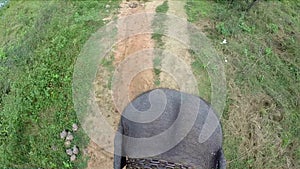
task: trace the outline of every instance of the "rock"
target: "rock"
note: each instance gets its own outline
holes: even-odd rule
[[[76,160],[76,155],[73,154],[72,156],[71,154],[70,161],[72,161],[72,162]]]
[[[277,122],[279,122],[283,119],[283,115],[280,111],[276,111],[272,113],[272,119]]]
[[[69,148],[71,144],[71,143],[68,139],[67,142],[66,140],[64,144],[66,148]]]
[[[68,141],[72,141],[74,137],[73,136],[71,132],[68,132],[67,136],[66,137],[67,142]]]
[[[112,19],[111,16],[109,17],[103,18],[102,21],[110,21]]]
[[[220,43],[223,44],[227,44],[227,40],[225,39]]]
[[[55,151],[58,149],[57,146],[53,145],[52,144],[51,148],[54,152]]]
[[[73,154],[73,153],[72,149],[67,149],[66,151],[67,155],[72,156]]]
[[[105,7],[106,9],[110,8],[110,5],[107,4]]]
[[[72,131],[76,132],[78,130],[78,126],[75,122],[73,125],[72,123]]]
[[[73,150],[73,154],[77,155],[79,152],[79,150],[77,146],[75,145],[74,144]]]
[[[131,8],[135,8],[139,5],[135,2],[131,2],[130,4],[129,2],[129,7]]]
[[[65,139],[66,135],[67,137],[67,132],[68,131],[64,130],[60,133],[60,138],[63,139]]]
[[[83,149],[83,153],[84,155],[88,155],[89,154],[89,150],[90,149],[87,148]]]

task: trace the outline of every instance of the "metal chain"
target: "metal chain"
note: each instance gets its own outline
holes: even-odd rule
[[[146,159],[128,159],[126,168],[129,169],[194,169],[193,167],[177,163],[169,162],[164,160]]]

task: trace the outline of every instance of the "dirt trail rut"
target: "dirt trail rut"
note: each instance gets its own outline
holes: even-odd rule
[[[152,69],[146,69],[142,71],[138,72],[136,68],[145,65],[149,67],[153,67],[153,61],[151,57],[143,56],[139,58],[132,58],[131,55],[133,55],[137,52],[141,52],[141,51],[154,48],[154,42],[151,37],[151,34],[141,34],[134,36],[127,37],[140,27],[144,30],[151,30],[152,24],[152,19],[143,14],[138,18],[136,19],[134,23],[130,22],[129,19],[122,20],[118,22],[118,39],[122,41],[117,45],[117,49],[114,55],[115,57],[114,64],[116,68],[116,73],[120,75],[115,78],[114,85],[117,87],[113,89],[113,95],[114,99],[119,112],[122,112],[124,108],[128,103],[130,101],[138,95],[155,87],[153,82],[154,76]],[[158,6],[164,1],[153,1],[151,2],[147,2],[138,6],[134,11],[128,10],[126,7],[126,5],[133,2],[123,2],[121,6],[125,6],[125,7],[121,7],[119,18],[128,16],[132,14],[142,13],[146,12],[150,13],[154,13],[157,6]],[[131,59],[125,59],[131,56]],[[130,84],[125,83],[130,81]]]
[[[152,21],[147,19],[142,19],[138,22],[128,24],[125,19],[124,23],[118,22],[117,26],[118,32],[118,39],[119,43],[115,46],[114,57],[113,65],[116,69],[115,71],[121,75],[115,85],[118,86],[117,91],[112,92],[107,86],[107,82],[112,75],[113,74],[106,69],[101,67],[98,72],[95,83],[95,89],[96,101],[101,108],[101,112],[107,122],[116,129],[120,117],[120,113],[128,102],[136,96],[150,89],[154,88],[153,82],[154,80],[153,70],[147,70],[139,72],[130,80],[130,86],[123,85],[124,80],[128,78],[127,75],[134,71],[134,67],[145,63],[143,63],[121,64],[125,61],[127,57],[141,50],[150,49],[154,47],[154,43],[151,38],[151,34],[145,34],[139,35],[125,39],[123,38],[135,27],[147,27],[151,28]],[[88,164],[88,169],[108,169],[113,168],[113,154],[107,152],[101,147],[92,141],[91,141],[84,153],[89,157]],[[154,13],[157,6],[158,6],[164,2],[162,0],[147,2],[130,1],[128,2],[124,0],[120,5],[119,14],[119,18],[128,16],[132,14],[147,12]],[[120,100],[115,100],[115,102],[121,102],[117,109],[112,99],[112,97]],[[150,65],[154,63],[151,59],[146,59],[142,62],[149,62],[146,64]],[[111,142],[113,138],[104,138],[103,142]],[[118,67],[122,64],[124,66]]]

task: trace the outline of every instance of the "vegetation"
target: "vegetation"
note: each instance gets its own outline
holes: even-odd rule
[[[163,48],[164,44],[162,37],[164,36],[165,28],[165,23],[164,23],[166,19],[167,18],[163,17],[165,16],[160,14],[165,14],[168,10],[169,9],[168,5],[168,1],[164,1],[163,3],[156,8],[156,12],[157,14],[152,24],[153,29],[154,33],[152,34],[152,38],[155,42],[156,49],[157,48]]]
[[[70,128],[73,122],[77,122],[76,114],[73,109],[72,94],[72,82],[73,66],[82,47],[91,34],[104,24],[102,19],[110,15],[118,6],[119,1],[110,1],[88,1],[88,2],[76,1],[10,1],[8,5],[0,9],[0,40],[0,149],[0,168],[84,168],[86,160],[81,156],[73,163],[69,162],[69,158],[65,152],[63,141],[59,137],[59,133],[66,128]],[[86,146],[88,139],[82,130],[75,134],[74,143],[82,147]],[[105,5],[110,4],[110,9]]]
[[[166,13],[168,10],[169,9],[168,2],[169,1],[165,0],[161,5],[157,7],[155,11],[157,12],[155,13]]]
[[[217,50],[223,57],[226,70],[228,92],[226,109],[222,117],[222,121],[224,133],[224,148],[229,168],[300,168],[300,152],[299,147],[300,123],[299,106],[300,90],[300,61],[298,56],[300,52],[300,25],[299,14],[300,6],[297,1],[287,0],[278,1],[246,0],[241,1],[225,0],[187,0],[186,9],[189,22],[205,25],[201,29],[211,40]],[[99,1],[68,1],[11,1],[5,6],[0,9],[0,155],[0,168],[86,168],[86,159],[80,154],[78,158],[73,164],[65,152],[64,143],[59,137],[59,133],[66,128],[71,128],[72,123],[78,122],[73,106],[72,95],[72,84],[73,66],[80,51],[91,34],[104,25],[103,18],[113,14],[116,10],[120,1],[103,0]],[[191,66],[196,76],[207,78],[199,85],[200,94],[209,101],[210,84],[205,65],[195,58]],[[163,47],[164,22],[166,18],[156,18],[153,23],[154,33],[152,37],[158,47]],[[75,135],[74,142],[81,150],[90,141],[81,129]],[[113,58],[108,58],[101,62],[102,66],[112,74],[113,68]],[[160,72],[161,58],[157,57],[153,60],[155,76],[159,77]],[[156,13],[166,13],[168,9],[168,2],[166,1],[156,9]],[[106,87],[111,88],[111,77]],[[224,39],[228,40],[226,44],[220,44]],[[192,50],[191,57],[196,58]],[[159,78],[155,84],[159,85]]]
[[[249,11],[254,5],[260,1],[261,0],[216,0],[217,2],[221,2],[225,3],[225,2],[229,3],[229,4],[234,6],[238,6],[239,9],[245,11]]]
[[[155,42],[155,48],[159,49],[163,49],[165,44],[163,40],[165,29],[165,22],[166,18],[162,15],[160,14],[164,14],[168,11],[169,7],[168,5],[168,1],[166,0],[160,5],[156,8],[156,12],[157,14],[152,24],[153,29],[154,33],[152,34],[152,38]],[[161,52],[163,51],[156,50],[157,54],[156,52],[155,58],[153,61],[154,69],[154,73],[155,77],[154,84],[157,86],[161,85],[160,84],[160,80],[159,76],[161,72],[161,62],[162,58],[161,57],[162,53]]]
[[[223,115],[222,121],[225,138],[224,146],[229,168],[300,168],[299,160],[300,156],[299,146],[300,118],[299,113],[300,107],[299,103],[300,93],[300,62],[298,57],[300,41],[300,22],[298,13],[300,6],[296,1],[258,1],[248,12],[244,6],[246,1],[234,1],[232,5],[226,1],[200,1],[188,0],[186,7],[186,11],[188,15],[188,20],[196,24],[206,23],[208,26],[201,28],[204,32],[212,41],[219,52],[224,58],[224,63],[226,67],[228,94],[227,106]],[[226,44],[221,43],[224,39],[228,40]]]
[[[109,56],[102,59],[100,65],[103,66],[108,73],[109,75],[105,81],[107,82],[106,87],[107,88],[110,90],[112,89],[113,74],[115,69],[115,67],[113,63],[114,62],[114,58],[113,54],[110,54]]]
[[[194,75],[197,81],[197,84],[199,96],[209,102],[211,101],[211,84],[207,69],[207,65],[204,64],[195,53],[191,52],[190,53],[191,57],[193,58],[193,62],[191,63],[191,67]]]

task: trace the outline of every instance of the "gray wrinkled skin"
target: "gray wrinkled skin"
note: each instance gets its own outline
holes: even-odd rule
[[[145,111],[150,108],[149,94],[158,90],[162,91],[165,95],[167,102],[166,106],[162,114],[156,119],[148,123],[138,123],[129,120],[123,116],[121,118],[118,131],[122,134],[130,137],[141,138],[149,137],[157,135],[170,128],[170,127],[178,116],[181,105],[186,103],[184,102],[198,102],[200,106],[199,110],[197,112],[195,122],[187,136],[178,144],[169,150],[153,157],[147,157],[154,159],[159,159],[177,163],[193,165],[197,169],[226,169],[226,163],[222,147],[222,132],[220,123],[218,119],[214,120],[213,123],[217,124],[217,128],[209,138],[209,139],[202,143],[199,142],[199,136],[205,122],[210,106],[202,99],[196,96],[168,89],[155,89],[142,94],[130,103],[134,106],[134,108],[140,111]],[[136,150],[132,145],[128,147],[129,144],[125,137],[119,136],[116,135],[114,148],[116,153],[117,150],[121,150],[122,156],[116,155],[114,157],[114,169],[122,169],[126,164],[126,158],[131,153]],[[184,128],[186,126],[176,126],[173,137],[172,135],[168,136],[172,141],[178,131],[180,132],[180,128]],[[123,115],[127,115],[132,109],[127,106],[123,112]],[[181,113],[189,113],[189,108],[184,108]],[[136,119],[142,119],[142,115],[137,115]],[[184,121],[180,125],[185,125]],[[156,143],[160,145],[164,143]]]

